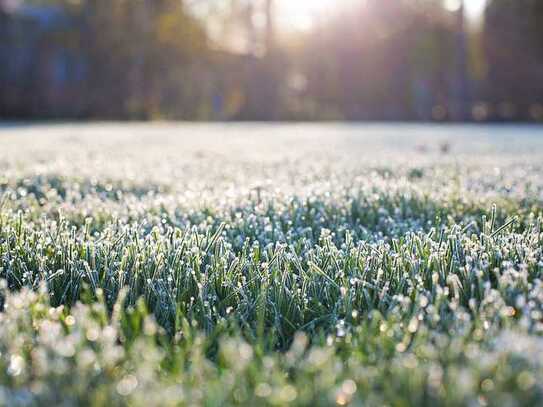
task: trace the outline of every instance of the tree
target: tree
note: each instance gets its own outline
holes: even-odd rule
[[[450,13],[446,13],[438,1],[415,2],[404,0],[369,0],[350,10],[346,10],[334,18],[320,25],[307,37],[301,70],[308,82],[304,97],[315,102],[312,108],[317,116],[335,111],[343,118],[356,120],[371,119],[431,119],[435,105],[447,105],[451,98],[450,92],[454,61],[454,28]]]
[[[495,106],[494,117],[498,119],[533,119],[534,107],[543,104],[543,3],[539,0],[492,0],[488,6],[485,15],[484,42],[485,52],[489,69],[486,82],[485,97]]]

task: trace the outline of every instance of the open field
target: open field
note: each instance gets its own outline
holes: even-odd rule
[[[93,125],[0,126],[0,303],[0,406],[60,405],[133,406],[203,405],[526,406],[543,405],[543,127],[416,126],[412,125],[134,125]]]

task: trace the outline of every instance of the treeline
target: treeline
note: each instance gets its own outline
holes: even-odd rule
[[[2,107],[6,114],[36,116],[70,116],[106,118],[203,117],[202,107],[206,96],[202,84],[208,80],[200,66],[210,62],[205,27],[187,12],[182,2],[175,0],[144,0],[140,1],[100,0],[75,1],[65,0],[24,1],[23,6],[8,10],[0,18],[0,33],[6,44],[0,51],[2,62]]]
[[[452,11],[445,8],[442,0],[361,0],[316,23],[310,31],[286,35],[275,23],[273,0],[138,0],[28,0],[20,2],[0,2],[0,117],[56,118],[236,120],[307,120],[330,119],[363,120],[543,120],[543,3],[537,0],[490,0],[481,25],[469,26],[462,8]]]

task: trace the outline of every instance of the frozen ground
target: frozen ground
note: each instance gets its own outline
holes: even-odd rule
[[[284,124],[108,124],[0,125],[0,305],[0,405],[251,405],[530,406],[543,404],[543,128],[534,126],[450,126],[398,124]]]

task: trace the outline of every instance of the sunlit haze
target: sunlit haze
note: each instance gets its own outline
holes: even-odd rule
[[[468,16],[476,18],[479,18],[482,14],[486,5],[486,0],[468,0],[466,3],[466,7]]]
[[[484,10],[486,4],[486,0],[464,0],[465,7],[466,9],[466,13],[468,17],[477,19],[481,16]],[[460,6],[462,2],[461,0],[444,0],[444,7],[452,11],[456,11]]]
[[[326,13],[342,7],[353,0],[280,0],[278,6],[278,15],[280,27],[281,26],[288,29],[296,29],[303,30],[311,28],[315,21],[317,19]]]
[[[366,0],[278,0],[278,14],[279,24],[282,28],[300,30],[305,30],[310,29],[317,19],[321,18],[326,15],[354,3],[364,2]],[[472,19],[478,19],[483,13],[486,2],[486,0],[465,0],[466,15]],[[444,7],[451,11],[455,11],[461,6],[461,0],[443,0]]]

